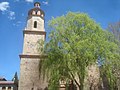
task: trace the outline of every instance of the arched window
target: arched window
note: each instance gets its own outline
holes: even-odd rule
[[[11,90],[11,87],[8,87],[8,90]]]
[[[38,11],[37,9],[35,12],[36,16],[38,12]]]
[[[37,21],[34,21],[34,28],[37,28]]]
[[[43,17],[43,14],[40,15]]]
[[[35,11],[33,11],[32,14],[35,15]]]
[[[39,11],[34,12],[36,13],[37,16],[37,12]]]
[[[40,15],[40,11],[39,12],[38,10],[37,15]]]
[[[6,90],[6,87],[2,87],[2,90]]]

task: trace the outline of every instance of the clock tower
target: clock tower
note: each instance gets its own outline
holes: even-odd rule
[[[37,48],[37,43],[39,40],[43,40],[44,42],[46,34],[44,27],[44,18],[45,14],[43,10],[40,9],[40,4],[41,3],[37,2],[35,3],[34,4],[34,8],[30,10],[29,11],[28,13],[27,24],[24,31],[23,32],[24,37],[23,50],[22,54],[20,56],[21,61],[20,64],[20,77],[19,86],[19,90],[46,90],[47,85],[46,81],[45,81],[41,78],[39,76],[39,64],[41,59],[44,58],[45,58],[45,56],[41,56],[38,51]]]

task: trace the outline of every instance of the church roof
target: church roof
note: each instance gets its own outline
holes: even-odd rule
[[[14,84],[14,81],[0,81],[0,85],[3,85]]]
[[[5,78],[1,77],[0,76],[0,81],[7,81]]]
[[[34,8],[30,10],[29,10],[28,14],[29,16],[33,14],[31,13],[34,11],[40,11],[41,13],[41,14],[45,15],[44,11],[39,8],[35,8],[37,7]]]
[[[39,6],[42,5],[38,2],[35,2],[34,5],[35,7],[35,4],[39,4]]]

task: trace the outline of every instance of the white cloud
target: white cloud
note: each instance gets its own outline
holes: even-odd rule
[[[23,23],[21,21],[17,21],[18,24]]]
[[[2,11],[6,11],[9,7],[9,2],[1,2],[0,5],[0,10]]]
[[[46,1],[41,2],[45,5],[48,5],[48,2]]]
[[[7,15],[7,16],[10,20],[14,20],[15,18],[15,12],[11,11],[10,9],[9,2],[1,2],[0,5],[0,11],[2,11],[2,14]]]
[[[15,18],[15,12],[11,11],[8,12],[9,14],[8,18],[11,20],[14,20]]]
[[[25,22],[19,21],[15,22],[17,23],[13,23],[13,26],[20,26],[23,22],[25,25]]]
[[[31,3],[35,0],[24,0],[27,2],[31,2]]]
[[[11,11],[10,12],[10,16],[14,16],[15,14],[15,12]]]

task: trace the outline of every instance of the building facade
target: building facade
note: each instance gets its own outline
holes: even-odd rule
[[[47,86],[47,82],[41,78],[39,76],[39,63],[42,58],[44,58],[44,56],[40,56],[40,55],[37,49],[37,44],[38,46],[37,42],[41,40],[44,41],[46,36],[46,33],[44,27],[44,18],[45,14],[43,10],[40,9],[40,4],[41,3],[38,2],[34,3],[34,8],[30,10],[29,11],[28,13],[27,24],[24,31],[23,32],[24,37],[23,50],[22,54],[20,56],[21,61],[20,64],[20,77],[19,86],[19,90],[46,90]]]
[[[18,90],[18,81],[17,72],[14,77],[11,81],[9,81],[4,78],[0,77],[0,90]]]
[[[17,88],[15,84],[14,85],[14,81],[0,81],[0,90],[17,90]]]

